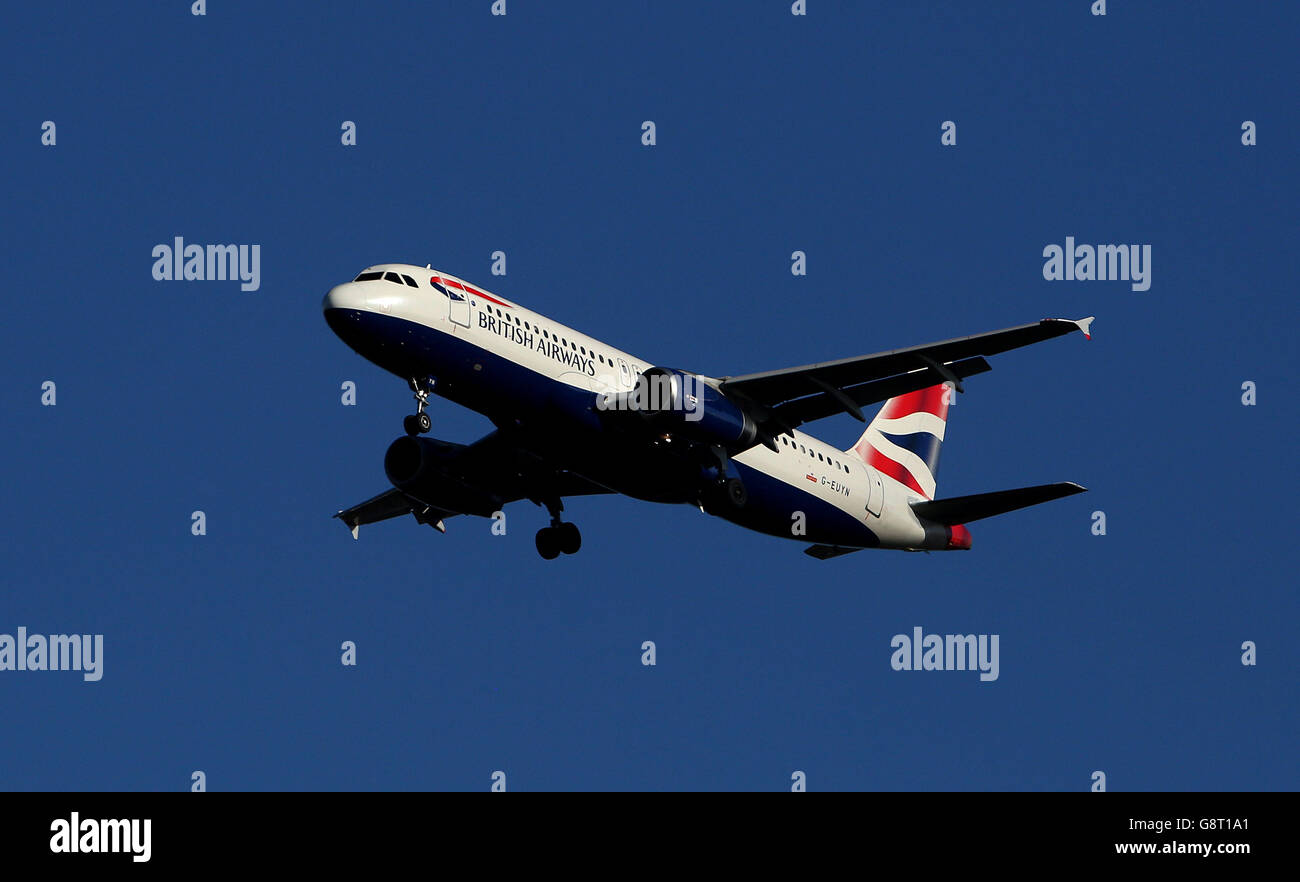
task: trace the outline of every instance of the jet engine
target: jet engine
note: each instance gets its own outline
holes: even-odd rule
[[[647,370],[639,377],[634,391],[606,395],[601,403],[602,409],[630,411],[639,415],[650,424],[661,431],[729,449],[746,449],[755,443],[759,435],[758,425],[744,409],[698,375],[672,368],[654,367]]]
[[[503,503],[499,497],[463,482],[456,473],[454,464],[464,446],[421,436],[404,435],[393,442],[385,453],[384,464],[385,473],[392,485],[407,495],[426,504],[447,510],[488,517],[500,509]]]

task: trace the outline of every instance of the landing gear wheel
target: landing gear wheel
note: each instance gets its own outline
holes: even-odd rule
[[[417,402],[417,412],[413,415],[405,417],[403,423],[404,429],[408,435],[413,436],[430,431],[431,425],[431,419],[425,411],[425,409],[429,402],[428,398],[432,391],[434,381],[431,376],[423,380],[412,378],[408,380],[408,384],[412,391]]]
[[[581,533],[575,524],[565,522],[554,528],[557,538],[558,548],[565,554],[576,554],[581,547]]]
[[[730,505],[736,508],[743,508],[747,502],[748,496],[747,491],[742,481],[732,477],[725,482],[725,496]]]
[[[536,545],[538,552],[543,559],[550,560],[555,559],[561,553],[555,528],[547,527],[539,530],[536,535]]]

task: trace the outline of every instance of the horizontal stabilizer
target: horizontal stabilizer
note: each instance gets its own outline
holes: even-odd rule
[[[918,517],[939,524],[949,526],[967,523],[1086,491],[1084,487],[1070,481],[938,500],[913,502],[911,507]]]
[[[805,549],[805,553],[813,557],[823,560],[863,550],[859,548],[854,548],[816,544]]]

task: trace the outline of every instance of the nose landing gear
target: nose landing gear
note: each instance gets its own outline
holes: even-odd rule
[[[425,409],[428,404],[428,396],[432,392],[434,381],[433,377],[428,377],[423,380],[413,378],[407,381],[417,403],[417,413],[404,418],[403,425],[405,432],[412,437],[429,431],[431,427],[431,420]]]

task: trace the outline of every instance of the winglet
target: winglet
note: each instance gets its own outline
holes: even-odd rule
[[[354,540],[358,539],[360,520],[349,517],[350,513],[340,510],[333,517],[341,520],[350,531]]]
[[[1091,339],[1090,328],[1091,324],[1095,320],[1095,316],[1090,316],[1073,322],[1075,323],[1083,333],[1086,339]]]

